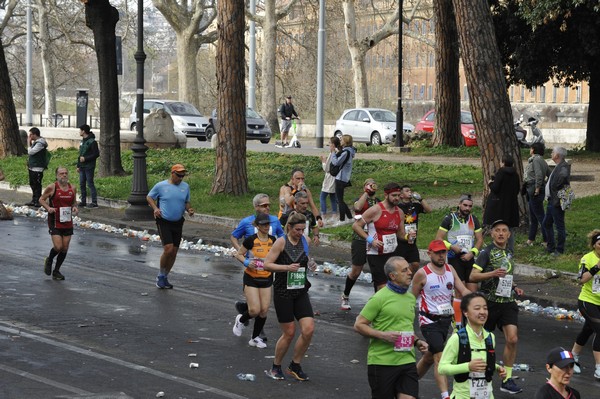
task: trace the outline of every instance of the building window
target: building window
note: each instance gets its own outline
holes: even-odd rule
[[[582,89],[581,85],[577,85],[575,91],[576,89],[576,103],[581,103],[582,99]]]
[[[544,85],[545,86],[540,86],[540,102],[545,103],[546,101],[546,86]]]
[[[535,102],[536,101],[536,97],[537,91],[536,87],[533,87],[530,91],[530,100],[531,102]]]
[[[430,100],[432,100],[433,96],[433,86],[430,84],[428,87],[427,99]]]
[[[420,88],[420,96],[419,96],[422,101],[425,97],[425,86],[423,83]]]
[[[434,53],[429,53],[429,65],[430,67],[434,67],[435,57]]]
[[[555,103],[557,102],[557,92],[558,88],[557,87],[553,85],[552,94],[552,102]]]
[[[564,87],[564,92],[563,103],[568,103],[569,99],[569,87],[565,86]]]
[[[525,98],[525,86],[521,85],[520,102],[524,102]]]
[[[509,93],[510,101],[513,102],[514,102],[514,85],[511,85],[510,88]]]
[[[413,100],[417,100],[417,98],[418,88],[416,84],[413,87]]]
[[[418,69],[419,65],[419,54],[416,54],[415,57],[415,67],[417,67]]]
[[[469,101],[469,97],[468,88],[466,84],[463,87],[463,101]]]

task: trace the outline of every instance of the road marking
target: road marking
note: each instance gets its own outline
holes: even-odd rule
[[[24,371],[2,364],[0,364],[0,370],[4,371],[38,382],[48,385],[52,386],[59,389],[77,394],[84,395],[89,395],[93,393],[75,387],[57,382],[34,374]]]
[[[4,325],[0,325],[0,330],[13,335],[18,335],[36,341],[83,355],[105,361],[123,367],[148,374],[174,382],[189,386],[193,388],[200,389],[226,398],[235,399],[247,399],[246,397],[214,387],[163,372],[113,357],[93,352],[89,349],[85,349],[69,344],[57,341],[38,335],[27,332],[21,328],[17,329]],[[2,321],[0,324],[4,324]]]

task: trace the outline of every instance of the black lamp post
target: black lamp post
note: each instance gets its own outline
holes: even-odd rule
[[[137,81],[136,100],[136,125],[137,135],[131,148],[133,152],[133,175],[132,190],[128,198],[129,206],[125,212],[126,217],[132,220],[152,220],[153,214],[147,202],[146,197],[148,193],[147,176],[146,152],[149,148],[145,145],[146,141],[143,136],[143,114],[144,92],[144,64],[146,57],[143,48],[143,0],[138,0],[137,32],[138,38],[138,43],[137,50],[134,56],[137,65],[136,74]]]
[[[399,0],[399,23],[398,46],[398,93],[396,127],[396,147],[404,147],[403,132],[403,119],[402,96],[402,38],[403,40],[402,31],[402,27],[403,23],[402,19],[403,11],[403,0]]]

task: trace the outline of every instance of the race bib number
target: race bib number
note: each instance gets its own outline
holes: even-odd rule
[[[470,372],[470,384],[469,382],[470,389],[470,399],[489,399],[491,396],[491,388],[490,384],[486,381],[484,377],[484,373]],[[482,375],[482,377],[474,377],[474,375]]]
[[[70,222],[72,219],[72,211],[71,207],[60,207],[59,210],[59,222],[64,223]]]
[[[408,234],[413,231],[417,232],[417,224],[415,223],[411,223],[409,224],[405,224],[405,233]]]
[[[511,275],[507,275],[504,277],[499,279],[498,285],[495,294],[500,297],[503,297],[510,298],[511,296],[513,281],[513,276]]]
[[[445,303],[437,306],[438,314],[441,315],[446,316],[453,315],[454,313],[453,307],[451,303]]]
[[[397,243],[397,238],[396,234],[389,234],[387,235],[383,235],[382,239],[383,245],[383,252],[384,254],[391,253],[395,250],[398,244]]]
[[[600,293],[600,274],[599,276],[598,274],[593,276],[592,289],[592,293],[596,294]]]
[[[396,340],[394,347],[394,351],[398,351],[403,352],[411,351],[414,345],[414,336],[413,332],[400,332],[400,334]]]
[[[301,289],[305,287],[306,275],[306,267],[301,267],[296,271],[287,271],[287,289]]]
[[[461,248],[465,248],[470,251],[473,247],[473,236],[471,235],[458,235],[457,238],[457,242]]]

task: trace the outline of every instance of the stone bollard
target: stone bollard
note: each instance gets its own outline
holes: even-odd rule
[[[153,109],[150,113],[144,120],[144,137],[146,140],[146,145],[151,148],[187,148],[187,139],[184,134],[175,133],[173,129],[173,121],[170,115],[161,109]]]
[[[212,149],[216,149],[217,147],[217,135],[215,131],[215,134],[212,135],[211,140],[211,147]]]
[[[26,149],[29,147],[28,142],[28,134],[25,130],[19,129],[19,132],[20,138],[23,144]]]

